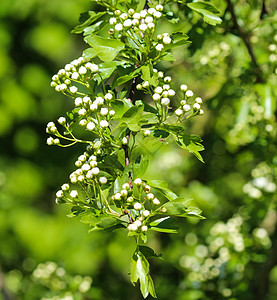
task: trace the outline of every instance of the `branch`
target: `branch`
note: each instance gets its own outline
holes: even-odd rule
[[[227,8],[231,14],[232,19],[234,27],[238,32],[239,35],[243,41],[246,47],[251,58],[254,69],[255,74],[257,83],[264,83],[265,81],[262,75],[262,72],[259,65],[258,65],[256,57],[254,53],[252,45],[249,38],[249,33],[244,31],[240,25],[238,23],[237,18],[234,11],[234,7],[231,0],[226,0],[228,6]]]
[[[260,20],[261,20],[265,17],[263,16],[266,15],[268,13],[265,3],[266,0],[263,0],[262,3],[262,8],[260,16]]]

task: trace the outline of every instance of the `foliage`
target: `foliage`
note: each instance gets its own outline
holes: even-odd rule
[[[157,68],[173,78],[173,89],[186,83],[196,94],[205,99],[203,116],[195,118],[196,122],[185,122],[190,131],[202,137],[205,151],[201,153],[206,164],[201,163],[173,143],[156,143],[154,138],[144,138],[144,145],[136,155],[147,156],[151,163],[142,178],[146,181],[153,180],[166,180],[169,190],[188,199],[194,199],[194,205],[202,209],[207,220],[177,218],[172,232],[178,227],[178,235],[164,234],[151,230],[147,231],[150,246],[157,255],[162,252],[165,260],[150,258],[151,276],[154,280],[159,299],[276,299],[276,293],[276,146],[276,123],[275,108],[276,88],[276,1],[214,1],[207,1],[219,10],[222,22],[214,27],[204,21],[204,16],[186,6],[192,1],[176,1],[163,9],[168,19],[161,18],[156,29],[158,34],[165,32],[172,33],[176,31],[186,33],[191,43],[171,49],[173,56],[167,56],[168,61],[161,61]],[[58,119],[61,114],[73,107],[71,101],[66,101],[48,87],[49,77],[61,66],[84,50],[84,45],[78,36],[68,34],[68,29],[73,27],[80,12],[88,10],[96,12],[103,11],[95,2],[81,1],[23,1],[15,0],[0,2],[0,34],[1,38],[0,63],[0,141],[1,145],[0,168],[0,233],[1,237],[0,262],[1,294],[24,299],[20,291],[13,288],[15,283],[24,289],[26,281],[32,292],[39,284],[29,278],[36,265],[50,260],[64,266],[73,279],[76,273],[93,278],[91,295],[86,295],[86,299],[141,299],[139,288],[133,288],[129,281],[128,271],[135,246],[126,239],[126,230],[107,232],[96,231],[87,236],[87,225],[65,217],[66,207],[54,205],[49,199],[53,199],[56,187],[64,181],[65,173],[72,173],[72,150],[77,156],[85,150],[76,144],[73,149],[54,149],[44,146],[43,128],[49,119]],[[35,299],[45,296],[44,292],[59,297],[53,287],[40,286],[40,296],[30,293],[27,299]],[[107,25],[98,35],[107,37],[109,17],[104,17]],[[75,134],[79,137],[88,137],[88,132],[84,128]],[[126,71],[122,86],[130,86],[132,79],[124,82],[130,73]],[[160,191],[155,191],[160,201],[164,199]],[[138,98],[143,99],[143,91],[136,91]],[[178,102],[173,99],[172,106],[177,109]],[[89,19],[86,13],[81,16],[83,21]],[[108,65],[107,72],[112,71],[112,65]],[[9,284],[14,275],[17,280]],[[95,57],[97,65],[102,63]],[[58,130],[63,128],[57,123]]]

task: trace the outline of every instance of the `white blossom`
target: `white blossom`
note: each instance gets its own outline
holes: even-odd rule
[[[137,231],[138,228],[136,224],[132,223],[134,224],[129,224],[128,226],[128,230],[131,231]]]
[[[140,24],[139,27],[139,29],[142,31],[146,31],[148,27],[147,26],[147,25],[143,23],[144,24]]]
[[[141,231],[146,232],[148,229],[149,228],[145,225],[144,225],[141,227]]]
[[[114,25],[117,24],[117,21],[115,17],[112,17],[112,19],[111,17],[109,21],[110,25]]]
[[[104,128],[109,126],[109,123],[105,120],[101,120],[100,123],[100,127],[103,128]]]
[[[161,104],[167,106],[170,104],[170,99],[168,98],[162,98],[161,100]]]
[[[163,44],[157,44],[155,48],[156,48],[157,51],[162,51],[164,47]]]
[[[137,185],[141,185],[142,184],[142,180],[139,178],[137,178],[134,180],[134,184]]]
[[[98,167],[95,167],[91,169],[92,174],[97,175],[98,175],[100,171]]]
[[[123,29],[123,25],[120,23],[119,23],[115,25],[115,30],[118,31],[122,31]]]
[[[181,116],[183,114],[183,110],[179,108],[175,111],[175,113],[177,116]]]
[[[156,198],[155,198],[151,201],[153,201],[153,204],[158,205],[160,204],[160,201]]]
[[[74,94],[75,93],[79,90],[78,89],[76,86],[71,86],[69,90],[70,90],[70,92]]]
[[[187,97],[191,97],[195,94],[190,90],[187,90],[185,94]]]
[[[104,108],[106,107],[102,108],[101,107],[100,113],[102,116],[106,116],[107,115],[109,111],[108,112],[108,108]]]
[[[187,85],[183,84],[180,86],[181,91],[185,91],[183,92],[187,91]]]
[[[134,209],[136,210],[140,210],[142,208],[142,204],[138,202],[134,203]]]
[[[70,196],[73,198],[75,198],[79,195],[78,194],[77,190],[73,190],[70,192]]]
[[[81,66],[78,71],[79,73],[79,74],[83,75],[87,73],[87,69],[83,66]]]
[[[103,176],[99,178],[99,182],[102,184],[106,184],[108,180],[107,179],[107,178]]]
[[[82,105],[82,103],[83,101],[81,97],[77,97],[74,102],[76,106],[78,106]]]
[[[189,104],[185,104],[183,107],[184,111],[186,111],[186,112],[190,110],[191,108]]]

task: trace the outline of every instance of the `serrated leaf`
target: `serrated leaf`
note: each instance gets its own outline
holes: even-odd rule
[[[145,81],[148,81],[150,85],[157,86],[157,80],[156,76],[157,76],[153,71],[153,69],[151,65],[145,65],[147,66],[143,66],[140,68],[142,72],[141,78]]]
[[[125,123],[131,131],[139,131],[141,128],[140,124],[139,126],[139,121],[141,120],[144,107],[144,105],[138,101],[137,101],[135,106],[130,107],[122,116],[121,119],[120,124]]]
[[[71,32],[74,33],[81,33],[89,26],[94,22],[102,17],[102,16],[106,14],[106,11],[102,12],[98,12],[91,11],[84,13],[80,15],[80,19],[79,19],[82,24],[76,26]]]
[[[113,119],[116,120],[120,120],[126,111],[134,105],[128,99],[124,98],[121,100],[114,100],[112,103],[112,107],[115,111],[115,115]]]
[[[178,227],[174,226],[175,220],[169,217],[165,217],[154,221],[150,223],[151,228],[149,229],[156,231],[166,233],[177,233]]]
[[[149,163],[149,159],[145,156],[144,156],[141,155],[136,158],[133,168],[133,174],[134,178],[142,178],[145,173],[148,167]]]
[[[157,255],[153,249],[147,246],[141,245],[139,245],[138,248],[139,251],[144,255],[146,259],[148,259],[152,257],[160,258],[161,256],[161,254]]]
[[[99,36],[93,35],[95,36],[89,36],[84,38],[85,41],[97,52],[97,56],[103,61],[108,62],[112,61],[116,56],[125,46],[121,41],[115,39],[105,38]]]
[[[174,200],[174,199],[178,198],[178,196],[168,188],[168,186],[167,182],[160,180],[148,180],[147,183],[152,187],[156,189],[162,193],[166,198],[170,200]]]
[[[220,17],[218,16],[220,13],[214,6],[209,3],[200,1],[196,2],[188,3],[187,6],[193,10],[200,14],[204,17],[204,21],[211,25],[215,26],[216,24],[220,24],[222,21]]]

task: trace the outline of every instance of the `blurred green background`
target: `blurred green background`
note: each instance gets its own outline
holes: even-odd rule
[[[202,221],[191,219],[177,221],[181,229],[178,235],[154,234],[150,242],[156,252],[162,252],[166,261],[152,261],[152,272],[159,299],[193,300],[198,299],[247,299],[272,300],[277,298],[276,160],[277,37],[276,1],[266,1],[266,11],[262,12],[262,1],[236,1],[235,10],[239,24],[249,35],[249,40],[257,61],[255,65],[251,59],[244,42],[233,22],[225,1],[210,1],[221,10],[223,23],[215,28],[203,22],[200,16],[191,13],[184,5],[172,7],[173,11],[180,12],[181,25],[161,21],[160,32],[173,32],[181,29],[188,33],[193,44],[175,49],[176,61],[158,66],[172,76],[177,86],[184,83],[205,100],[205,115],[188,126],[188,130],[203,137],[205,147],[203,164],[191,155],[171,145],[145,149],[153,160],[146,177],[167,180],[173,190],[185,197],[194,199],[194,203],[202,209],[208,220]],[[0,3],[0,228],[0,299],[116,299],[142,300],[138,287],[134,288],[129,282],[129,258],[135,246],[130,242],[124,231],[108,234],[98,233],[88,234],[88,226],[66,217],[67,208],[55,204],[55,192],[73,169],[74,160],[81,153],[79,148],[66,149],[54,148],[46,145],[45,125],[51,120],[55,120],[71,106],[70,101],[57,93],[49,86],[52,76],[68,62],[79,56],[86,47],[81,36],[70,34],[70,30],[78,23],[79,13],[95,8],[89,0],[61,0],[57,1],[31,0],[5,0]]]

